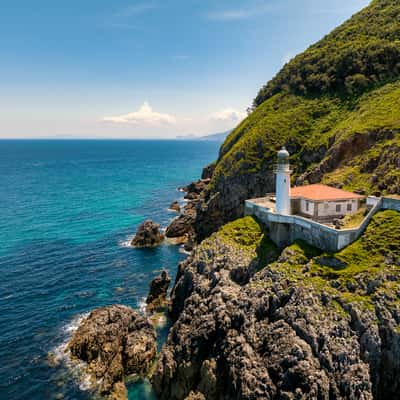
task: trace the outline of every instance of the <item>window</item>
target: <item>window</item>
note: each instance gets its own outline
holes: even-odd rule
[[[347,211],[352,211],[352,205],[353,204],[349,203],[347,205]]]
[[[342,205],[338,204],[336,206],[336,212],[341,212],[341,206]]]
[[[309,212],[309,203],[310,202],[306,201],[306,211]]]

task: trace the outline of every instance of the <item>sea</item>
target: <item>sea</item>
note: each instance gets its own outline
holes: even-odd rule
[[[199,178],[203,167],[217,158],[219,143],[214,141],[144,140],[0,140],[0,400],[93,399],[87,377],[79,366],[71,363],[64,351],[66,343],[83,317],[94,308],[119,303],[141,310],[151,280],[165,267],[174,279],[178,264],[186,256],[180,247],[166,243],[156,248],[144,249],[131,248],[130,242],[139,224],[146,219],[152,219],[164,228],[177,214],[168,210],[168,206],[176,199],[183,204],[183,193],[177,188]],[[156,398],[147,380],[128,381],[129,400],[152,400]],[[167,320],[158,327],[159,348],[165,340],[169,325]]]

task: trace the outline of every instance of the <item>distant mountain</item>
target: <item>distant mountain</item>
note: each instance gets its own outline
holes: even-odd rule
[[[213,134],[202,136],[196,136],[192,134],[191,135],[177,136],[177,139],[182,140],[190,140],[211,141],[217,141],[223,143],[226,138],[232,131],[233,130],[229,130],[227,131]]]

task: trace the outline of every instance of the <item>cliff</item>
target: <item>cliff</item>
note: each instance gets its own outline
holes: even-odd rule
[[[397,398],[400,387],[400,296],[398,285],[400,274],[400,213],[393,211],[382,211],[375,215],[371,223],[361,238],[337,254],[328,255],[299,242],[285,249],[279,254],[260,224],[250,216],[227,225],[197,246],[190,257],[181,264],[172,295],[174,323],[161,353],[153,379],[154,386],[161,399],[351,399],[382,399]]]
[[[199,243],[180,266],[171,297],[173,325],[159,358],[153,378],[153,385],[161,400],[317,399],[330,400],[346,399],[377,400],[397,398],[400,386],[400,213],[388,210],[377,213],[360,239],[336,254],[322,254],[320,250],[298,242],[280,251],[274,246],[263,226],[252,217],[242,218],[244,200],[275,191],[273,169],[277,150],[284,144],[289,150],[294,171],[292,184],[315,183],[320,182],[366,194],[400,194],[400,0],[374,0],[369,6],[290,62],[258,92],[249,116],[228,136],[220,150],[218,160],[204,169],[196,196],[190,196],[189,211],[178,217],[171,228],[182,228]]]
[[[369,194],[387,194],[400,193],[400,27],[400,0],[374,0],[371,4],[317,43],[285,65],[277,75],[261,89],[254,101],[252,113],[227,137],[221,148],[218,159],[213,167],[213,173],[211,182],[198,204],[194,228],[199,242],[223,225],[243,215],[243,203],[246,198],[257,197],[275,190],[272,172],[276,151],[284,144],[292,155],[291,161],[294,167],[293,184],[314,183],[320,182]]]

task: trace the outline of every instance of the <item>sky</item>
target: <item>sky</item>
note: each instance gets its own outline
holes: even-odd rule
[[[246,117],[246,110],[262,85],[274,76],[284,64],[369,3],[367,0],[108,0],[0,0],[0,138],[170,138],[180,135],[206,135],[231,129]]]

